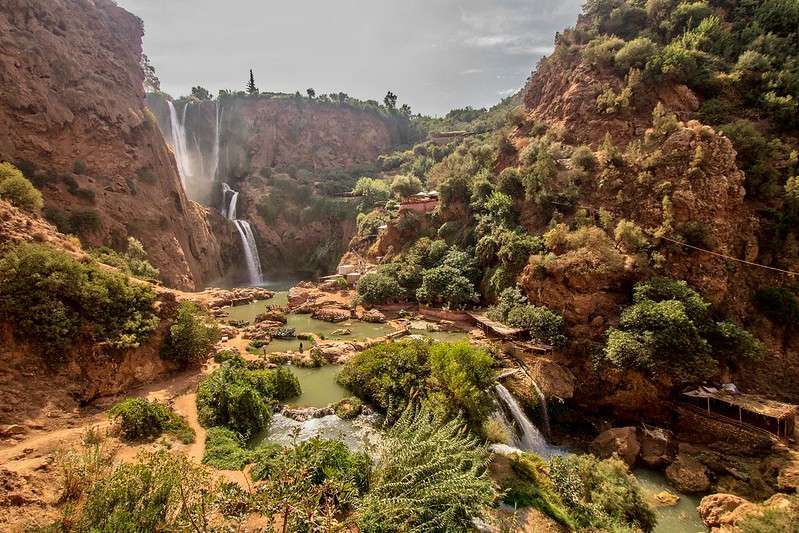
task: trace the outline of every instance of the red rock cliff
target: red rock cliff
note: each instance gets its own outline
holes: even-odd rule
[[[0,108],[0,160],[14,161],[43,189],[48,217],[69,222],[87,245],[122,245],[129,234],[141,240],[166,283],[180,288],[194,289],[223,274],[220,245],[214,234],[226,230],[226,223],[202,207],[189,201],[182,190],[174,161],[152,116],[144,107],[143,74],[139,65],[143,30],[142,21],[108,0],[4,0],[0,5]]]

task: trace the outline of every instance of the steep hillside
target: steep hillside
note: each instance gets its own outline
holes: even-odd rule
[[[182,190],[175,165],[154,119],[144,106],[143,74],[139,64],[141,56],[142,22],[109,0],[41,2],[30,0],[9,0],[0,7],[0,124],[5,133],[0,140],[0,160],[12,161],[33,179],[45,196],[47,217],[68,232],[78,234],[84,243],[93,246],[104,244],[120,246],[132,235],[142,241],[167,284],[183,288],[198,288],[224,273],[221,245],[217,235],[232,231],[221,218],[188,200]]]

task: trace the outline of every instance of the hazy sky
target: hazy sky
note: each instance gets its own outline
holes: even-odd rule
[[[164,90],[175,96],[186,94],[198,83],[215,93],[219,89],[243,89],[251,67],[254,71],[258,87],[262,90],[292,92],[313,87],[319,93],[343,91],[358,98],[381,100],[389,88],[416,112],[440,115],[457,106],[488,107],[521,87],[541,56],[550,53],[555,32],[574,24],[582,0],[309,0],[116,0],[119,4],[145,20],[145,49],[158,73]]]

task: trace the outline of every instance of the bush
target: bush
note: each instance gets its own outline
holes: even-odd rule
[[[153,400],[152,402],[142,398],[127,398],[113,406],[109,411],[109,418],[118,422],[123,438],[131,441],[135,440],[156,438],[164,432],[171,433],[185,444],[194,442],[194,431],[190,428],[185,420],[165,405]]]
[[[127,274],[147,280],[153,281],[157,279],[160,273],[148,260],[148,256],[141,242],[133,237],[128,237],[128,249],[126,253],[122,254],[108,247],[102,247],[91,251],[90,255],[96,260],[107,265],[112,266]]]
[[[228,361],[219,368],[206,377],[199,385],[197,391],[197,404],[200,422],[204,427],[223,426],[236,432],[241,439],[245,440],[268,427],[274,404],[301,395],[300,383],[289,369],[283,368],[272,370],[251,370]]]
[[[0,163],[0,198],[4,199],[10,202],[11,204],[35,214],[40,214],[43,206],[43,199],[41,194],[25,176],[16,167],[9,163]]]
[[[564,322],[561,316],[542,306],[526,305],[514,307],[508,314],[507,321],[508,325],[528,330],[534,338],[542,340],[557,347],[563,346],[566,342],[566,338],[563,333],[564,329]]]
[[[0,319],[15,324],[16,335],[37,345],[45,356],[52,362],[63,361],[71,348],[83,342],[107,344],[110,348],[123,349],[135,347],[150,335],[159,322],[154,310],[155,293],[150,286],[131,282],[123,275],[106,271],[95,265],[81,263],[64,253],[42,245],[22,244],[11,248],[0,260]]]
[[[241,470],[247,464],[253,461],[251,451],[244,448],[239,436],[231,430],[224,427],[212,427],[208,429],[206,436],[205,449],[202,462],[214,468],[225,470]]]
[[[253,478],[258,481],[254,504],[260,513],[269,516],[279,516],[286,531],[340,531],[348,529],[339,521],[350,514],[359,497],[367,490],[371,461],[365,453],[351,453],[342,442],[314,438],[288,448],[262,447],[254,452],[255,464],[252,470]]]
[[[412,196],[418,193],[422,190],[422,182],[417,176],[399,175],[394,177],[391,186],[391,192],[395,195],[403,198]]]
[[[783,287],[769,287],[758,290],[755,296],[755,301],[762,312],[772,320],[783,326],[794,327],[799,323],[799,300],[794,293]]]
[[[141,455],[135,463],[121,463],[108,475],[100,479],[91,487],[82,505],[75,507],[77,514],[69,518],[62,527],[79,531],[182,531],[192,529],[209,530],[208,515],[218,489],[217,483],[207,471],[184,456],[161,451]]]
[[[416,297],[420,302],[445,304],[451,307],[462,307],[477,301],[478,297],[472,282],[459,271],[452,267],[444,265],[423,271],[422,276],[422,284],[416,292]]]
[[[384,410],[402,410],[413,392],[422,392],[429,373],[429,348],[427,343],[422,341],[404,341],[380,344],[359,353],[348,362],[338,376],[338,382],[353,392],[356,396]]]
[[[220,339],[220,332],[218,326],[214,323],[209,323],[208,318],[194,303],[186,301],[179,305],[175,322],[170,328],[169,333],[162,349],[162,356],[166,359],[175,361],[182,365],[193,365],[202,363],[212,350],[214,345]]]
[[[370,489],[359,503],[359,528],[365,533],[426,530],[431,531],[467,531],[473,528],[472,518],[481,517],[495,501],[496,490],[488,475],[489,453],[474,438],[467,435],[457,420],[442,424],[426,411],[416,413],[410,407],[388,432],[380,448],[377,466],[370,478]]]
[[[503,488],[508,489],[502,501],[516,508],[521,507],[532,507],[537,509],[561,523],[571,530],[579,530],[578,525],[563,502],[548,474],[548,465],[539,457],[531,453],[515,453],[510,458],[511,468],[516,477],[503,484]]]
[[[362,177],[357,182],[352,191],[353,194],[362,198],[359,207],[359,211],[364,212],[370,211],[376,207],[383,205],[389,200],[391,193],[389,186],[384,180]]]
[[[652,531],[656,524],[656,515],[647,503],[643,492],[636,479],[629,471],[625,463],[618,458],[599,460],[591,454],[554,457],[550,463],[550,476],[558,493],[569,509],[580,528],[615,531],[625,530],[632,528],[647,532]]]
[[[574,166],[585,171],[590,171],[595,169],[597,164],[597,159],[590,147],[583,145],[576,148],[572,154],[571,161]]]
[[[492,389],[495,382],[494,360],[486,351],[471,347],[467,340],[453,344],[437,343],[430,347],[429,356],[431,372],[430,379],[434,388],[444,390],[449,399],[439,405],[427,404],[432,409],[443,408],[447,419],[457,416],[459,411],[463,412],[469,421],[476,425],[488,417],[494,409]]]
[[[627,72],[631,68],[643,68],[651,57],[657,50],[656,44],[650,39],[646,37],[639,37],[624,44],[615,54],[614,59],[616,66],[620,68],[623,72]]]
[[[357,292],[361,301],[367,305],[377,305],[391,302],[401,300],[403,296],[403,291],[396,279],[380,272],[373,272],[363,275],[359,280],[357,286]]]

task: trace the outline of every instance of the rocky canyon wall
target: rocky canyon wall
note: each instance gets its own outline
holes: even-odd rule
[[[78,234],[86,245],[123,246],[129,235],[142,241],[154,265],[160,269],[164,283],[180,288],[195,289],[222,275],[224,268],[222,243],[231,229],[221,216],[188,200],[182,189],[173,156],[166,145],[153,115],[145,108],[141,63],[143,22],[109,0],[4,0],[0,5],[0,130],[0,159],[16,163],[41,190],[45,198],[45,215],[65,230]]]

